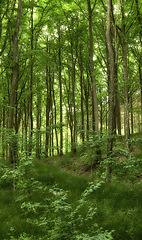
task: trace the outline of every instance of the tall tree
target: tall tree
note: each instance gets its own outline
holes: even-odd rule
[[[130,148],[129,147],[128,142],[129,136],[130,138],[129,121],[129,110],[128,93],[128,67],[127,54],[127,50],[126,33],[126,28],[125,11],[125,0],[122,0],[121,8],[122,14],[122,39],[121,43],[122,47],[123,67],[124,73],[124,127],[125,135],[126,145],[126,149]]]
[[[85,138],[84,133],[84,109],[83,94],[83,60],[82,58],[81,45],[79,49],[79,52],[78,56],[79,54],[78,60],[80,72],[80,80],[81,96],[81,131],[82,129],[81,135],[82,141],[83,143]]]
[[[11,86],[10,93],[10,102],[9,119],[9,128],[11,131],[14,130],[14,111],[15,103],[16,91],[16,87],[18,80],[18,71],[19,67],[18,56],[18,40],[20,23],[22,11],[22,0],[18,0],[18,8],[17,19],[16,23],[15,28],[13,39],[13,70]],[[17,153],[17,145],[16,138],[12,138],[10,143],[9,150],[9,160],[12,164],[13,163],[16,161]]]
[[[31,10],[30,27],[30,31],[31,35],[30,38],[31,52],[30,67],[31,65],[30,74],[30,98],[29,102],[30,110],[29,108],[30,114],[30,128],[29,145],[29,154],[33,153],[32,152],[32,148],[33,142],[32,144],[33,130],[33,71],[34,65],[33,54],[34,44],[33,46],[34,42],[34,35],[33,16],[34,4],[34,0],[31,0],[30,5],[31,3]]]
[[[91,4],[90,0],[87,0],[88,9],[89,21],[89,36],[90,44],[89,49],[90,59],[90,63],[91,75],[93,87],[92,90],[93,88],[93,105],[94,111],[93,115],[94,114],[95,126],[95,130],[97,133],[99,128],[98,111],[97,94],[96,87],[96,81],[94,68],[93,55],[93,44],[94,46],[93,39],[92,22],[92,14],[96,4],[96,0],[93,6],[93,8],[91,8]]]
[[[109,133],[108,140],[108,157],[112,153],[113,145],[114,123],[113,125],[114,121],[114,56],[112,43],[111,32],[111,14],[112,0],[107,0],[107,20],[106,37],[107,44],[109,59],[109,75],[108,92],[109,109],[108,124],[108,135]],[[108,166],[108,180],[110,180],[111,170],[111,166]]]
[[[142,130],[142,57],[141,52],[139,53],[138,62],[139,76],[140,82],[140,86],[141,98],[140,96],[141,100],[141,132]],[[140,11],[140,4],[138,0],[135,0],[136,4],[137,17],[139,26],[139,36],[140,44],[142,47],[142,19]]]
[[[61,33],[60,24],[59,22],[58,31],[58,38],[59,48],[58,52],[59,60],[59,79],[60,95],[60,156],[64,155],[63,154],[63,125],[62,127],[63,123],[63,119],[62,106],[62,81],[61,68],[62,64],[61,57]]]

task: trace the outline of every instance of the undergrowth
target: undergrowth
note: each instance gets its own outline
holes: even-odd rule
[[[86,240],[101,240],[105,239],[126,240],[142,240],[142,183],[141,179],[142,161],[142,155],[141,151],[135,153],[135,155],[124,150],[120,143],[115,145],[113,155],[108,159],[104,153],[104,158],[102,162],[94,168],[93,175],[93,183],[85,176],[78,176],[70,173],[70,169],[72,171],[76,166],[79,167],[80,163],[84,166],[88,160],[90,155],[87,151],[81,152],[76,156],[69,154],[55,161],[49,160],[37,160],[33,157],[29,158],[21,155],[21,160],[17,165],[12,167],[1,160],[0,173],[0,240],[39,240],[50,239],[71,240],[75,239]],[[112,183],[106,183],[106,167],[108,163],[112,165]],[[130,142],[132,151],[136,144],[141,150],[141,139]],[[64,169],[71,164],[67,171]]]

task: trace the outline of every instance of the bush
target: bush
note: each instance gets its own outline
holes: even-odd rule
[[[111,232],[103,231],[100,229],[95,220],[95,217],[97,209],[94,203],[87,201],[89,195],[93,193],[96,189],[100,188],[102,183],[90,183],[89,187],[85,190],[78,201],[76,205],[71,205],[68,201],[67,196],[67,192],[55,186],[49,189],[48,194],[49,197],[45,200],[44,204],[32,202],[26,202],[22,203],[21,208],[23,212],[27,217],[27,221],[31,224],[35,226],[40,229],[41,233],[40,239],[49,239],[53,240],[58,239],[64,240],[83,239],[81,240],[94,239],[103,240],[113,239]]]

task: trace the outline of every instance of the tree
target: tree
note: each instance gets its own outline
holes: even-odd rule
[[[92,23],[92,14],[96,4],[96,0],[93,6],[93,8],[91,8],[91,5],[90,0],[87,0],[88,9],[89,21],[89,35],[90,45],[89,47],[90,61],[91,76],[93,87],[93,107],[94,111],[93,115],[95,122],[95,128],[94,128],[97,133],[98,131],[98,105],[97,101],[96,84],[95,73],[94,69],[93,56],[93,40]]]
[[[109,80],[108,87],[109,109],[108,126],[108,156],[110,156],[112,152],[113,148],[113,142],[114,126],[113,121],[114,123],[114,57],[112,44],[111,33],[111,12],[112,2],[111,0],[107,0],[107,21],[106,38],[108,51],[109,59]],[[111,166],[108,166],[108,179],[110,178],[111,172]]]
[[[128,140],[130,136],[129,123],[129,111],[128,94],[128,70],[127,55],[127,51],[126,36],[126,32],[125,25],[126,27],[125,19],[124,0],[122,0],[121,10],[122,12],[122,39],[121,43],[122,47],[123,63],[124,75],[124,127],[125,133],[126,145],[126,149],[130,148],[129,147],[128,144]]]
[[[18,8],[17,19],[16,23],[15,28],[13,39],[13,69],[11,86],[10,93],[10,102],[9,119],[9,128],[11,132],[14,130],[14,112],[16,93],[16,87],[18,80],[18,70],[19,68],[18,63],[19,65],[18,58],[18,39],[20,23],[22,11],[22,0],[18,0]],[[17,141],[16,136],[12,136],[15,138],[11,139],[11,140],[9,148],[9,160],[11,163],[15,163],[16,162],[17,154]]]
[[[29,155],[34,154],[39,158],[44,151],[46,156],[58,154],[62,155],[64,152],[72,150],[75,154],[78,145],[82,144],[86,146],[86,142],[93,140],[95,156],[100,155],[100,142],[103,138],[98,137],[101,130],[101,137],[108,129],[108,158],[113,151],[114,136],[121,135],[124,131],[124,118],[125,120],[125,132],[126,142],[128,142],[129,136],[129,123],[131,115],[131,132],[135,132],[140,130],[142,106],[141,55],[141,16],[140,1],[136,0],[127,2],[123,0],[108,1],[106,6],[106,1],[79,0],[65,1],[36,1],[32,0],[22,2],[22,16],[18,7],[18,1],[13,1],[10,0],[1,2],[0,9],[0,65],[1,69],[0,74],[0,86],[1,90],[0,95],[0,139],[4,158],[10,149],[10,155],[14,154],[16,159],[17,155],[24,151]],[[18,144],[10,145],[8,150],[7,142],[11,139],[7,134],[8,130],[12,133],[11,138],[13,138],[19,135]],[[125,107],[125,118],[120,117],[124,115],[124,105]],[[120,4],[120,13],[119,15],[118,4]],[[63,138],[67,135],[67,140]],[[16,161],[11,158],[11,162]],[[94,156],[95,164],[96,160]]]
[[[62,82],[61,69],[62,65],[61,56],[61,33],[60,24],[59,22],[58,31],[58,38],[59,48],[58,52],[59,60],[59,78],[60,94],[60,156],[64,155],[63,154],[63,126],[62,128],[63,121],[62,106]]]

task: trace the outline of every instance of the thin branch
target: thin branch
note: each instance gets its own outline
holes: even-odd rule
[[[68,18],[62,6],[62,4],[60,0],[60,5],[64,15],[66,19],[66,23],[68,24],[69,27],[69,23]],[[78,34],[78,38],[82,40],[85,44],[87,44],[88,47],[88,43],[82,38],[80,34]],[[72,30],[75,34],[77,32],[72,28]]]
[[[115,40],[114,38],[115,44],[115,64],[117,61],[118,56],[117,45],[117,23],[119,15],[119,11],[120,1],[122,0],[118,0],[117,11],[117,16],[115,22]]]
[[[96,0],[93,6],[92,11],[92,13],[96,5],[97,1],[98,0]]]
[[[74,3],[78,6],[85,17],[87,20],[88,18],[88,17],[84,12],[82,9],[81,5],[79,4],[74,0]]]
[[[101,0],[104,10],[107,12],[107,8],[106,8],[104,3],[103,0]]]

